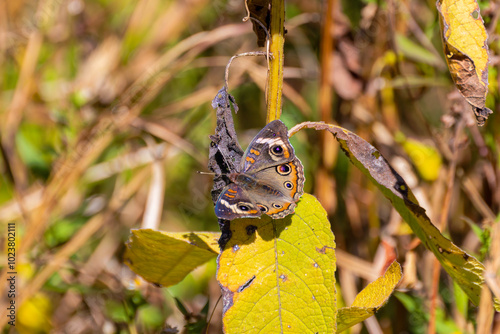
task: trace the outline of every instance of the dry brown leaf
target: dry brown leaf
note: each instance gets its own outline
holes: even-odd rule
[[[439,0],[437,3],[437,8],[440,14],[440,19],[445,55],[452,78],[460,92],[472,107],[475,114],[478,125],[482,126],[492,111],[485,106],[486,97],[488,90],[488,64],[489,60],[488,56],[487,35],[477,2],[473,0]]]
[[[257,43],[259,47],[263,47],[265,44],[267,35],[266,30],[262,27],[265,26],[269,31],[270,11],[271,1],[267,0],[247,0],[247,6],[249,11],[248,15],[258,21],[262,24],[257,23],[256,21],[252,20],[253,28],[254,31],[257,36]]]

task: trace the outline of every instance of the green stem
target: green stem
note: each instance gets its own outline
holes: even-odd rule
[[[282,109],[283,70],[284,58],[284,33],[285,7],[284,0],[272,0],[271,6],[270,25],[270,51],[273,56],[270,60],[270,66],[267,89],[267,123],[280,118]]]

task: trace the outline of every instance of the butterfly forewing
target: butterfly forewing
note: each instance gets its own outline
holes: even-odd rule
[[[279,120],[275,120],[269,124],[256,135],[245,152],[241,161],[241,171],[244,173],[254,173],[265,168],[293,160],[295,157],[294,150],[289,141],[287,127]]]

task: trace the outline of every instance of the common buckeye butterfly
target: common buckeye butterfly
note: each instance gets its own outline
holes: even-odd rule
[[[246,217],[256,218],[266,214],[276,219],[284,217],[293,212],[297,202],[303,193],[303,188],[305,179],[302,165],[299,159],[295,156],[293,148],[288,138],[288,131],[284,123],[279,120],[275,120],[266,125],[253,139],[242,157],[238,170],[227,175],[231,182],[223,189],[216,202],[215,213],[218,218],[229,220]]]

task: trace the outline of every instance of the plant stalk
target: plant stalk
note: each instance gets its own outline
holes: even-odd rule
[[[270,52],[273,56],[270,60],[269,67],[269,71],[267,89],[267,123],[280,118],[282,109],[283,72],[284,62],[284,33],[285,7],[284,0],[272,0],[271,4],[270,27]]]

